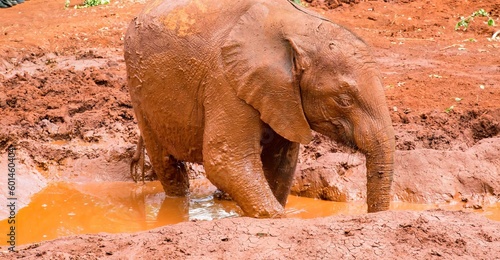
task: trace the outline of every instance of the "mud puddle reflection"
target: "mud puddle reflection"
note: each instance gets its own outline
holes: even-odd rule
[[[207,180],[193,180],[191,184],[191,195],[190,200],[166,197],[159,182],[149,182],[144,185],[127,182],[83,183],[53,183],[39,193],[33,196],[31,203],[26,207],[21,209],[16,216],[17,244],[25,244],[54,239],[60,237],[78,234],[87,234],[103,232],[114,233],[135,232],[181,222],[196,220],[208,220],[239,216],[242,211],[231,201],[213,199],[214,187],[208,184]],[[290,196],[287,206],[287,217],[309,218],[320,217],[342,214],[349,215],[363,214],[366,210],[364,203],[345,203],[333,202]],[[394,202],[392,208],[398,210],[425,210],[439,207],[445,209],[456,210],[461,209],[461,205],[451,205],[446,206],[399,203]],[[485,209],[482,214],[495,220],[500,220],[500,204],[495,207]],[[8,230],[7,220],[1,220],[0,225],[0,230]],[[0,245],[6,245],[6,241],[1,241]]]

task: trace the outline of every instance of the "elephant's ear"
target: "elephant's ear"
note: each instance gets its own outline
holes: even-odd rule
[[[259,111],[262,120],[273,128],[278,134],[291,141],[305,144],[311,141],[312,135],[310,127],[304,114],[300,93],[299,78],[306,60],[301,58],[301,52],[293,40],[283,35],[281,24],[271,17],[269,10],[264,4],[255,4],[244,14],[233,28],[222,48],[222,60],[226,77],[235,90],[238,97]]]

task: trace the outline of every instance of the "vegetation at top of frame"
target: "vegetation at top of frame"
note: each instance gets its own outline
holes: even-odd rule
[[[101,5],[109,4],[110,2],[110,0],[85,0],[82,5],[75,5],[75,9],[80,8],[86,8]],[[66,0],[65,3],[65,7],[68,8],[70,4],[70,0]]]
[[[83,4],[84,7],[90,7],[94,6],[101,5],[109,4],[110,2],[110,0],[85,0]]]
[[[293,2],[297,4],[302,5],[301,0],[290,0]]]
[[[466,17],[461,17],[460,21],[456,24],[455,29],[456,30],[458,30],[462,26],[464,31],[468,29],[469,25],[474,19],[476,17],[487,17],[487,24],[490,26],[495,26],[495,22],[494,21],[490,16],[490,14],[483,9],[479,9],[478,11],[473,12],[470,16]]]

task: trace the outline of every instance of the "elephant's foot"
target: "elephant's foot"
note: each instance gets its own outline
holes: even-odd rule
[[[227,193],[237,204],[242,210],[245,216],[256,218],[280,218],[285,216],[284,208],[276,198],[271,190],[263,173],[258,171],[259,169],[244,168],[238,169],[238,166],[241,166],[240,160],[232,162],[228,160],[222,160],[227,163],[219,164],[214,164],[207,161],[204,163],[207,174],[207,178],[219,189]],[[257,163],[254,164],[261,169],[262,166]]]
[[[163,183],[161,183],[165,192],[166,196],[171,197],[184,197],[188,195],[189,191],[189,186],[185,187],[183,184],[181,187],[177,184],[177,182],[172,181],[168,183],[161,182]]]
[[[278,218],[285,217],[284,207],[278,202],[268,185],[263,173],[258,174],[258,171],[253,171],[249,170],[245,172],[243,170],[237,172],[227,169],[232,167],[223,167],[216,169],[212,168],[213,165],[205,164],[208,178],[218,189],[223,191],[224,197],[228,196],[237,203],[244,213],[245,216],[256,218]]]
[[[252,213],[245,211],[246,216],[249,216],[255,218],[282,218],[286,217],[285,211],[283,207],[272,208],[264,209],[260,206],[259,205],[259,210],[257,210]]]
[[[160,180],[166,195],[170,197],[180,197],[187,196],[189,192],[189,181],[187,181],[187,183],[182,180],[174,180],[162,181]]]

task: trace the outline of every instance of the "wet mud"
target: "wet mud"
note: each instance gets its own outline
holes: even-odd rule
[[[30,203],[19,211],[16,216],[18,231],[18,243],[22,245],[74,235],[95,234],[103,232],[113,234],[138,232],[178,223],[239,217],[244,215],[234,201],[214,198],[215,187],[206,179],[196,179],[191,181],[191,190],[188,198],[166,197],[160,183],[157,181],[140,184],[128,182],[94,182],[86,183],[58,182],[50,184],[32,197]],[[366,205],[362,202],[338,202],[295,196],[291,195],[288,200],[286,207],[286,218],[296,218],[309,219],[339,215],[363,215],[366,211]],[[449,203],[435,204],[421,204],[405,202],[392,202],[390,210],[405,211],[421,211],[433,209],[438,209],[455,211],[462,210],[482,215],[490,219],[500,221],[500,202],[481,209],[470,208],[464,210],[465,201],[453,201]],[[9,226],[6,219],[0,223],[1,230],[7,230]],[[6,246],[5,241],[0,244]]]

